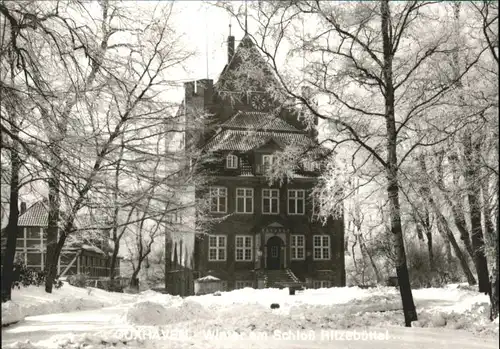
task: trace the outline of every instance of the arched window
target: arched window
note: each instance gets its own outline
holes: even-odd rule
[[[226,158],[226,168],[230,169],[234,169],[238,168],[238,157],[232,154],[229,154]]]

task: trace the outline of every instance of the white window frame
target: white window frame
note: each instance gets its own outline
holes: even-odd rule
[[[288,210],[288,215],[304,215],[305,213],[305,190],[301,189],[289,189],[288,192],[287,202]],[[290,210],[290,200],[293,200],[294,202],[295,213],[291,213]],[[297,209],[299,206],[297,201],[302,200],[302,213],[297,213]],[[295,196],[292,197],[290,193],[295,192]],[[298,194],[300,192],[302,193],[302,197],[299,197]]]
[[[226,187],[219,186],[209,187],[210,210],[211,213],[226,213],[227,211],[228,199],[228,191]],[[221,197],[225,198],[225,202],[224,209],[223,211],[219,210],[220,204],[220,199]],[[212,201],[214,197],[218,198],[217,199],[217,210],[213,210],[212,207]],[[216,196],[214,196],[213,195],[213,191],[216,190],[217,192]],[[225,195],[221,195],[221,191],[223,191]]]
[[[329,235],[314,235],[313,238],[313,259],[316,260],[330,260],[331,258],[331,251],[330,247],[331,239]],[[318,249],[320,257],[318,258],[316,253]],[[317,243],[319,237],[320,244],[318,246]],[[328,256],[324,256],[327,252]],[[325,238],[327,242],[325,243]]]
[[[209,239],[208,244],[209,245],[208,252],[208,260],[212,262],[222,261],[226,261],[227,259],[227,236],[225,235],[209,235],[208,238]],[[215,258],[211,258],[211,250],[215,250]],[[213,241],[212,238],[215,238],[215,246],[212,246],[211,243]],[[224,254],[223,258],[220,257],[221,251],[222,249]],[[223,241],[223,244],[221,244],[221,241]]]
[[[237,156],[233,154],[230,154],[226,156],[226,168],[229,169],[237,169],[238,167],[238,160],[239,160]]]
[[[252,262],[253,260],[253,236],[249,235],[236,235],[235,238],[235,261],[240,262]],[[238,258],[238,253],[240,250],[242,254],[242,258]],[[238,246],[238,240],[242,240],[242,246]],[[250,241],[250,246],[246,246],[246,241]],[[246,251],[249,251],[250,254],[248,258],[247,257]]]
[[[254,212],[254,189],[252,188],[236,188],[236,213],[243,214],[253,214]],[[251,211],[247,211],[247,199],[250,198],[251,200],[252,209]],[[243,210],[240,210],[239,203],[238,204],[239,199],[243,199]],[[239,195],[238,191],[241,191],[239,190],[243,190],[243,195]],[[251,192],[251,196],[247,196],[247,191]]]
[[[265,154],[267,155],[262,155],[262,166],[267,170],[266,166],[268,166],[270,167],[275,164],[276,160],[276,156],[271,154]],[[267,162],[266,159],[269,159]],[[267,164],[265,163],[268,162]]]
[[[275,215],[279,214],[279,206],[280,196],[279,189],[262,189],[262,214],[271,215]],[[270,212],[265,212],[264,209],[265,206],[264,203],[265,200],[269,200],[269,204]],[[273,206],[272,204],[273,200],[276,200],[276,212],[273,212]],[[277,195],[276,197],[272,196],[272,193],[276,193]],[[269,194],[270,195],[265,195],[266,190],[267,192],[268,190]]]
[[[290,238],[290,248],[291,252],[290,256],[291,260],[305,260],[305,235],[299,234],[292,234]],[[302,252],[302,257],[298,257],[298,253],[300,249]],[[299,237],[300,238],[302,238],[302,244],[298,244]]]

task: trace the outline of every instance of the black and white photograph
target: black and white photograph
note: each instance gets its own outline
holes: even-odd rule
[[[0,97],[1,347],[15,349],[423,349],[499,349],[499,26],[497,1],[155,0],[0,0]]]

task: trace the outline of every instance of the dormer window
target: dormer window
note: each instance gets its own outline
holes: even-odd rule
[[[238,167],[238,157],[232,154],[229,154],[226,158],[226,168],[231,169],[237,169]]]
[[[262,160],[263,164],[266,168],[270,168],[274,163],[275,165],[276,159],[274,155],[263,155]]]
[[[305,171],[312,172],[317,170],[317,168],[316,163],[315,163],[312,161],[305,161],[303,164],[303,168]]]

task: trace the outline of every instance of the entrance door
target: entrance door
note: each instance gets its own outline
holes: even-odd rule
[[[281,253],[282,239],[277,236],[275,236],[270,238],[267,242],[267,269],[280,269],[281,265]]]

